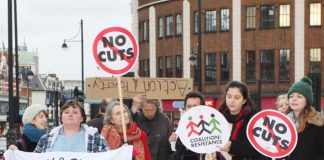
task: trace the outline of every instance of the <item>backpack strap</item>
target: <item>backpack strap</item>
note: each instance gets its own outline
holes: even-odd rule
[[[27,145],[24,139],[23,140],[22,138],[18,140],[17,143],[20,143],[22,148],[22,151],[27,151],[28,147],[27,149]]]

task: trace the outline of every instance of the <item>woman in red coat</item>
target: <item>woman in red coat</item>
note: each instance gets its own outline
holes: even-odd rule
[[[116,149],[122,146],[124,143],[122,124],[121,109],[119,101],[114,100],[110,102],[109,102],[106,108],[106,111],[104,119],[104,124],[103,128],[101,132],[102,136],[105,138],[110,149]],[[138,160],[150,160],[150,153],[148,147],[148,143],[146,133],[141,130],[137,125],[136,123],[132,121],[128,107],[124,105],[123,108],[124,116],[124,120],[126,125],[127,143],[128,143],[134,147],[133,154],[133,159]]]

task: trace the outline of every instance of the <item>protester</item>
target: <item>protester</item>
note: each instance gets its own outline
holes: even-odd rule
[[[22,119],[23,125],[24,123],[22,138],[17,141],[15,146],[13,145],[12,145],[8,148],[14,149],[18,148],[19,150],[27,152],[33,152],[36,147],[38,142],[41,137],[42,136],[47,133],[48,125],[48,115],[44,106],[37,104],[33,104],[25,109]]]
[[[110,103],[109,101],[106,111],[104,119],[104,125],[101,133],[103,137],[104,137],[108,144],[111,149],[116,149],[124,145],[123,129],[122,124],[122,120],[120,103],[116,100],[112,100]],[[150,160],[150,153],[149,151],[147,137],[144,131],[141,130],[137,125],[137,124],[132,121],[131,117],[130,112],[127,106],[124,105],[123,108],[124,117],[124,121],[126,126],[127,142],[131,145],[133,145],[134,149],[133,155],[136,160]]]
[[[279,95],[277,98],[276,104],[277,108],[278,111],[282,113],[287,114],[291,111],[289,107],[288,101],[288,97],[287,94],[281,94],[283,95]]]
[[[226,155],[220,152],[215,153],[218,160],[225,160],[224,156],[231,156],[233,160],[253,159],[258,160],[265,158],[255,150],[248,140],[246,133],[247,124],[252,117],[255,113],[254,105],[252,100],[249,96],[247,87],[244,83],[236,81],[231,81],[226,85],[223,101],[219,107],[219,111],[223,114],[226,119],[232,126],[230,140],[225,146],[220,148],[220,151],[229,153]]]
[[[103,99],[99,106],[99,115],[95,118],[87,122],[87,125],[90,126],[97,128],[99,133],[101,133],[101,131],[103,126],[103,122],[106,108],[108,104],[108,102],[112,100],[113,99],[108,98],[104,98],[106,99]]]
[[[296,147],[290,155],[290,159],[295,160],[307,160],[305,159],[314,160],[324,160],[324,129],[323,125],[324,123],[324,119],[323,115],[315,110],[311,105],[313,102],[313,98],[312,81],[306,76],[301,79],[301,81],[297,82],[291,86],[288,92],[289,105],[292,111],[287,115],[292,121],[294,123],[298,133],[298,139]]]
[[[148,145],[150,150],[151,160],[166,160],[168,156],[172,154],[171,146],[168,140],[173,130],[170,119],[162,112],[162,107],[159,101],[154,99],[147,99],[142,102],[139,108],[132,105],[132,112],[134,116],[135,121],[142,130],[147,134],[148,140]]]
[[[201,155],[190,150],[186,148],[177,136],[175,132],[173,132],[169,139],[170,142],[176,142],[176,149],[173,159],[178,160],[199,160]],[[185,108],[184,112],[196,106],[201,105],[205,105],[205,100],[203,95],[199,92],[192,91],[187,94],[184,100],[184,104]]]
[[[72,100],[66,102],[63,106],[60,111],[60,119],[61,125],[52,129],[49,133],[45,135],[40,139],[36,148],[34,152],[38,153],[49,152],[86,152],[90,153],[103,152],[108,151],[109,149],[105,140],[101,135],[96,128],[90,127],[85,124],[86,118],[85,112],[83,106],[77,101]]]

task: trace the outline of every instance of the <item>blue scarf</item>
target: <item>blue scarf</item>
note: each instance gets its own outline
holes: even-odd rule
[[[38,142],[42,135],[46,134],[47,132],[47,130],[42,130],[34,127],[30,124],[25,124],[27,125],[24,125],[23,133],[33,142]]]

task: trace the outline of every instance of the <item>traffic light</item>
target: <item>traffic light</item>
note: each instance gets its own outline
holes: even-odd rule
[[[80,102],[84,102],[84,97],[85,99],[84,95],[84,91],[83,90],[79,90],[78,87],[79,86],[75,86],[74,90],[73,94],[74,92],[74,99],[78,100]]]

